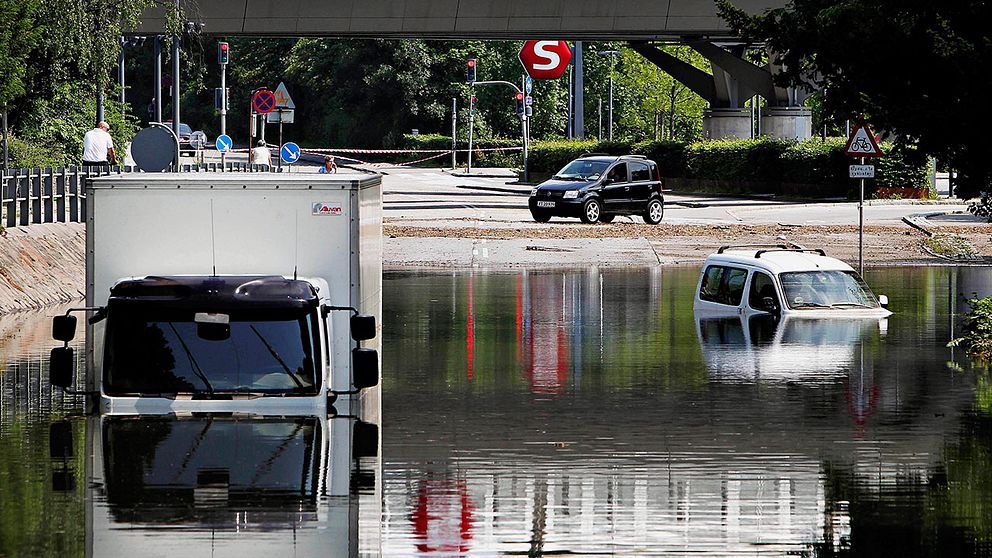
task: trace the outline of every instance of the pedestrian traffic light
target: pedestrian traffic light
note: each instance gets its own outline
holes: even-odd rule
[[[471,84],[476,81],[477,71],[476,73],[477,65],[477,59],[468,59],[467,64],[467,82]]]
[[[525,111],[524,96],[523,92],[518,92],[515,97],[516,103],[516,113],[519,115],[523,115]]]
[[[220,42],[218,46],[218,60],[219,64],[224,65],[228,64],[229,60],[229,44],[226,42]]]

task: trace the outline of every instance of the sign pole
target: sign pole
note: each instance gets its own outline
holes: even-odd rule
[[[528,156],[528,123],[526,105],[521,116],[522,130],[522,154],[523,176],[524,183],[529,181]],[[527,77],[525,74],[522,78],[522,90],[526,90],[526,81]]]
[[[457,142],[456,138],[457,122],[457,98],[452,98],[452,152],[451,156],[452,170],[454,171],[456,167],[456,156]]]
[[[863,275],[864,273],[863,246],[864,247],[863,239],[864,225],[864,212],[863,208],[864,204],[864,191],[865,179],[861,177],[860,182],[859,209],[859,274]],[[860,161],[863,166],[865,158],[861,156]]]
[[[474,120],[474,89],[470,99],[470,109],[469,126],[470,124],[468,139],[467,168],[467,173],[471,174],[473,140]]]

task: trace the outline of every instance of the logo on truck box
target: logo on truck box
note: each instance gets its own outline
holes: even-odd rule
[[[342,205],[339,203],[317,202],[313,204],[312,213],[314,215],[341,215],[343,211]]]

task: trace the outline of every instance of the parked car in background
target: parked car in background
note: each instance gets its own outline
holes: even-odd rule
[[[584,223],[610,222],[618,215],[640,215],[647,224],[659,224],[663,218],[664,206],[663,187],[658,164],[642,156],[632,155],[619,157],[597,154],[589,154],[572,161],[551,178],[532,189],[529,200],[529,208],[535,221],[548,222],[552,216],[577,217]]]
[[[194,155],[196,151],[195,147],[191,144],[191,139],[193,131],[189,125],[184,123],[179,123],[179,139],[180,155]],[[171,128],[172,121],[170,120],[163,123]]]

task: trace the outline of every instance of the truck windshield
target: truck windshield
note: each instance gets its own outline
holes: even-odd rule
[[[111,308],[107,321],[104,390],[108,395],[236,394],[283,395],[316,395],[319,387],[315,363],[320,362],[316,312],[230,314],[230,335],[219,339],[214,335],[203,335],[192,311],[161,311],[132,308]]]
[[[844,308],[868,308],[872,309],[879,308],[879,303],[867,285],[858,274],[852,271],[835,271],[790,272],[779,274],[785,293],[786,300],[791,309]]]

